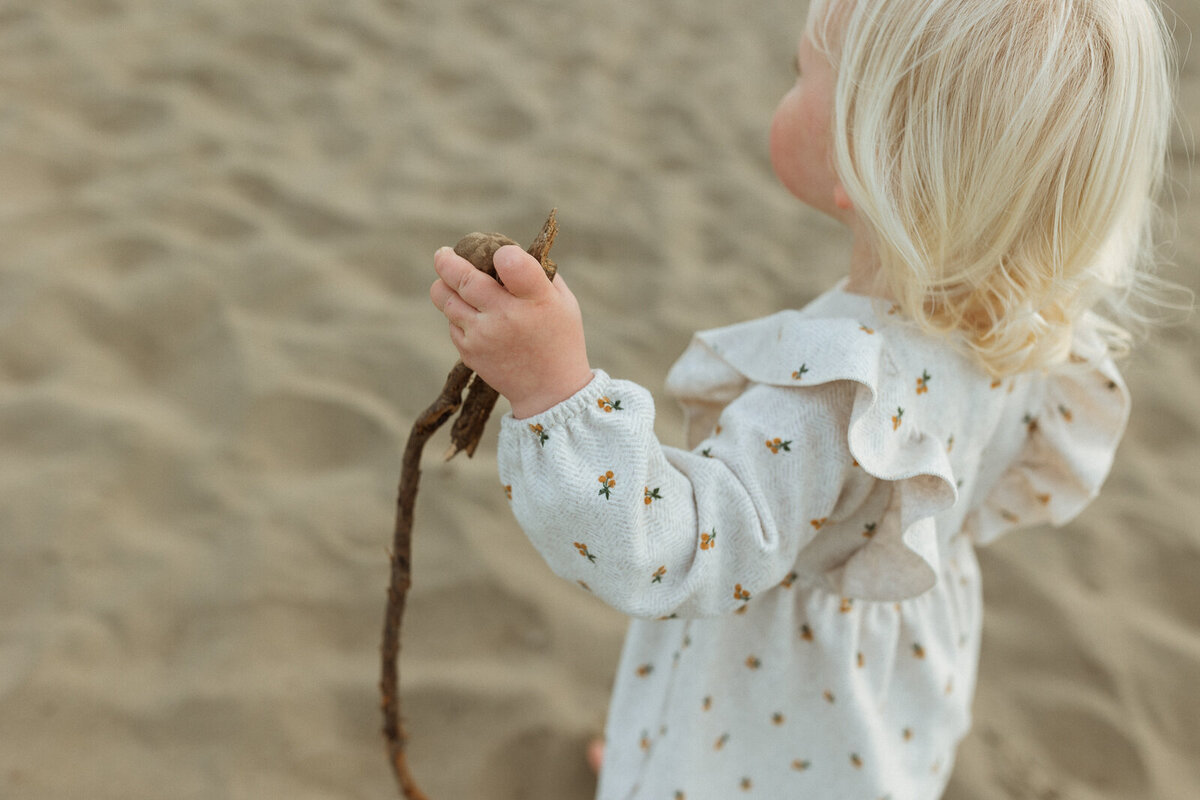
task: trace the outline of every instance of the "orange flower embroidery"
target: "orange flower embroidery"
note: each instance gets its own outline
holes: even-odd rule
[[[700,546],[701,550],[710,550],[715,548],[715,542],[717,534],[715,530],[711,533],[702,533]]]
[[[636,670],[637,677],[648,677],[654,670],[653,664],[649,663],[640,665]]]
[[[798,572],[792,571],[781,581],[781,587],[790,589],[798,577]]]
[[[810,524],[817,530],[820,530],[823,525],[829,520],[826,516],[825,518],[815,519],[810,520]]]
[[[864,324],[860,324],[860,329],[869,334],[874,334],[874,330]]]
[[[826,689],[823,693],[823,697],[828,703],[833,704],[836,702],[836,698],[834,694],[831,690]]]
[[[905,728],[903,731],[903,737],[904,741],[911,741],[913,737],[913,732],[911,728]]]
[[[842,613],[847,613],[851,611],[853,606],[853,598],[842,597],[840,602],[839,611]]]
[[[749,592],[743,589],[741,583],[735,584],[734,598],[739,600],[748,601],[752,598]]]
[[[586,558],[592,563],[596,563],[596,556],[590,552],[587,545],[579,542],[575,542],[574,545],[580,555]]]
[[[807,641],[811,642],[814,638],[812,630],[808,624],[802,624],[801,629],[801,638]]]
[[[793,371],[792,376],[793,380],[801,380],[805,374],[809,371],[806,364],[802,364],[798,370]]]
[[[587,591],[591,592],[590,586],[586,582],[581,580],[577,580],[577,584]]]
[[[1032,434],[1038,431],[1038,419],[1030,413],[1026,413],[1023,418],[1023,422],[1026,424],[1029,434]]]
[[[504,485],[503,488],[507,499],[510,500],[512,499],[512,485]]]
[[[770,449],[773,454],[777,454],[781,451],[790,452],[790,448],[791,440],[784,441],[777,437],[772,440],[768,439],[765,443],[767,448]]]
[[[662,565],[653,573],[652,578],[652,583],[661,583],[663,575],[665,575],[667,571],[666,565]]]
[[[755,655],[751,655],[746,658],[745,664],[749,669],[756,670],[761,667],[761,661]]]
[[[924,394],[928,392],[928,382],[931,378],[927,371],[923,370],[922,376],[917,379],[916,395]]]
[[[797,771],[806,771],[811,765],[811,761],[799,759],[794,759],[791,764],[791,768]]]
[[[925,651],[922,645],[918,643],[914,643],[912,648],[914,657],[918,659],[925,659]]]
[[[856,753],[851,753],[850,758],[851,764],[856,768],[860,768],[863,766],[863,762],[860,756]]]
[[[714,744],[714,750],[721,750],[726,745],[730,738],[730,733],[723,733],[716,741]]]
[[[639,746],[641,750],[645,751],[649,750],[651,744],[648,731],[643,731],[640,738],[639,742]]]
[[[603,475],[599,476],[598,480],[602,486],[598,493],[607,499],[611,498],[611,491],[615,486],[615,480],[613,471],[609,470]]]
[[[897,414],[892,417],[893,430],[896,430],[901,425],[902,419],[904,412],[903,408],[898,407]]]
[[[1036,494],[1035,497],[1041,504],[1046,505],[1050,502],[1052,495],[1047,493],[1045,494]]]
[[[1002,518],[1009,523],[1016,524],[1019,522],[1019,516],[1007,509],[1001,509],[1000,514]]]
[[[867,523],[864,525],[864,529],[862,533],[862,537],[870,539],[875,535],[875,531],[877,524],[873,522],[871,523]]]
[[[953,434],[951,434],[947,442],[946,452],[948,453],[953,450],[955,438]]]
[[[856,660],[857,666],[860,668],[864,667],[865,663],[865,657],[861,651],[857,653]]]
[[[645,505],[650,505],[655,500],[662,499],[659,486],[652,490],[648,487],[644,487],[644,501]]]
[[[999,388],[1002,384],[1002,380],[997,378],[992,381],[989,388],[993,389]]]
[[[543,446],[550,436],[546,433],[545,433],[542,425],[538,424],[529,424],[528,427],[531,432],[537,437],[539,445]]]
[[[773,724],[777,725],[782,725],[785,721],[785,716],[780,712],[773,712],[771,719]]]
[[[621,406],[621,400],[612,401],[607,397],[600,397],[597,402],[598,407],[602,409],[605,413],[610,413],[615,410],[623,410]]]
[[[748,791],[752,789],[752,782],[751,778],[747,777],[743,777],[740,784],[742,791]]]
[[[712,696],[706,696],[703,700],[702,706],[702,710],[707,711],[711,710],[712,706]]]
[[[1069,423],[1073,421],[1073,415],[1071,411],[1063,405],[1059,403],[1058,409],[1065,421]]]

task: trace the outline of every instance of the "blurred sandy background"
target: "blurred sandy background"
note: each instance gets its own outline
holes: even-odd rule
[[[791,199],[771,176],[764,141],[774,103],[791,82],[790,55],[804,17],[804,0],[751,2],[534,0],[0,0],[0,798],[49,800],[396,797],[379,730],[378,654],[398,458],[413,417],[434,398],[456,356],[427,297],[433,250],[471,230],[500,230],[528,242],[555,205],[563,228],[554,254],[583,304],[593,364],[656,390],[693,331],[801,305],[842,274],[844,233]],[[961,751],[950,800],[1193,800],[1200,795],[1200,499],[1196,396],[1200,393],[1200,324],[1194,319],[1163,334],[1127,368],[1135,414],[1105,495],[1068,529],[1017,534],[982,553],[988,605],[976,728]],[[433,799],[581,800],[592,796],[583,743],[600,730],[624,620],[549,573],[511,519],[496,476],[494,423],[474,461],[437,462],[446,434],[433,441],[418,505],[414,581],[403,637],[403,693],[415,772]],[[1200,55],[1184,62],[1173,177],[1179,229],[1171,278],[1200,287],[1200,178],[1186,145],[1200,128]],[[1200,0],[1171,0],[1181,48],[1200,27]],[[679,414],[664,401],[657,424],[665,442],[680,443]]]

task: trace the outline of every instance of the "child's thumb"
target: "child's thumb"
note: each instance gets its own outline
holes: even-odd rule
[[[493,257],[493,263],[501,282],[512,295],[522,298],[535,298],[550,289],[551,285],[538,261],[518,246],[514,245],[505,245],[497,250]]]

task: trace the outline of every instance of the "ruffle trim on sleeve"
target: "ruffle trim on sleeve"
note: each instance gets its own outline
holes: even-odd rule
[[[1047,523],[1059,527],[1076,517],[1097,496],[1110,471],[1116,451],[1128,421],[1131,403],[1128,389],[1093,328],[1084,325],[1076,335],[1070,362],[1049,375],[1038,410],[1027,417],[1028,436],[1024,447],[964,526],[976,544],[985,545],[1011,530]]]
[[[874,477],[896,484],[886,512],[871,538],[842,563],[824,573],[833,590],[845,596],[871,600],[900,600],[918,596],[933,587],[941,570],[935,516],[958,501],[956,483],[944,445],[934,436],[923,433],[917,407],[902,411],[906,384],[888,353],[888,326],[877,324],[864,301],[862,318],[814,318],[798,311],[785,311],[762,319],[697,334],[668,377],[668,387],[691,412],[695,398],[727,397],[752,382],[801,389],[841,380],[857,383],[846,440],[855,462]]]

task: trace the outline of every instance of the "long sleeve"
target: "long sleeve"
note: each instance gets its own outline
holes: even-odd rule
[[[843,382],[802,389],[753,384],[722,411],[712,434],[691,452],[661,445],[653,433],[654,407],[650,394],[639,385],[597,371],[591,383],[574,396],[535,418],[516,420],[507,415],[502,422],[498,468],[518,522],[555,573],[586,588],[623,613],[643,618],[709,616],[729,612],[786,577],[801,548],[815,537],[837,503],[846,474],[854,465],[845,441],[853,390]]]

